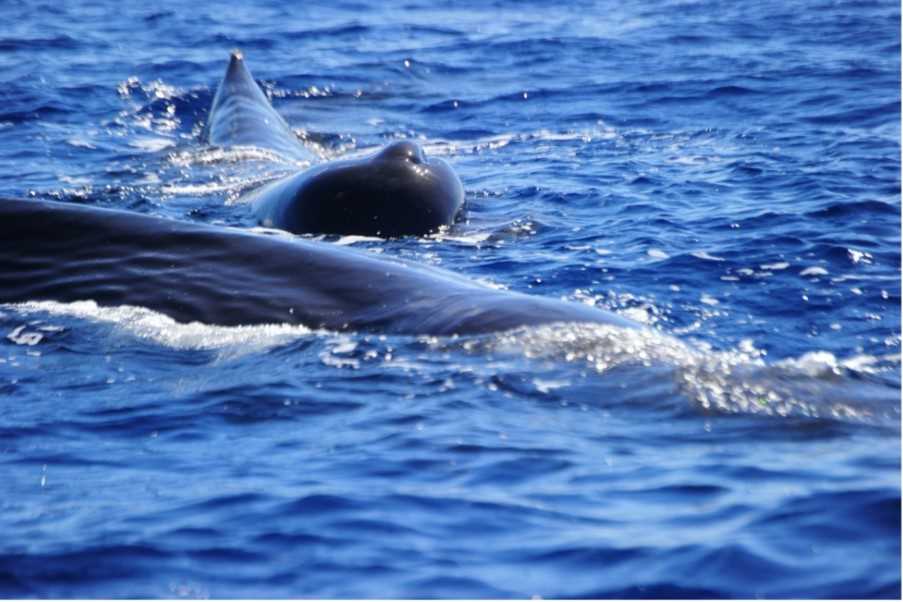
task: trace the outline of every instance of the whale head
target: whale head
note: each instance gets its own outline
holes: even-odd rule
[[[388,237],[429,234],[452,222],[463,205],[463,188],[459,178],[448,164],[441,159],[428,157],[417,142],[400,141],[390,144],[369,158],[329,163],[294,177],[288,182],[264,192],[258,216],[262,223],[297,233],[349,234]]]

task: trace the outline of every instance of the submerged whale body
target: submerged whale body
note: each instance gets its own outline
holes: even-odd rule
[[[427,158],[422,148],[414,142],[404,141],[391,144],[375,155],[364,159],[331,162],[269,184],[249,195],[259,223],[297,233],[353,234],[389,237],[427,234],[452,223],[463,205],[464,195],[460,179],[446,162],[437,158]],[[289,157],[311,160],[314,155],[299,142],[286,123],[273,108],[249,72],[240,53],[234,51],[224,77],[217,91],[202,138],[209,143],[219,145],[251,145],[272,150]]]
[[[553,322],[593,322],[633,328],[633,322],[587,305],[493,289],[446,271],[404,261],[382,259],[356,250],[324,243],[281,237],[58,202],[0,199],[0,303],[94,300],[100,306],[137,305],[162,313],[178,321],[230,326],[275,323],[301,324],[313,328],[405,334],[447,335],[484,333]]]

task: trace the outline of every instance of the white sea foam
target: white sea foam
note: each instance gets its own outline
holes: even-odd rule
[[[774,262],[776,263],[763,264],[759,266],[761,270],[778,271],[786,269],[791,265],[787,262]]]
[[[800,272],[800,276],[823,276],[828,274],[828,271],[822,267],[818,266],[812,266],[807,268],[806,268]]]
[[[169,155],[169,162],[180,167],[188,167],[194,165],[205,165],[225,163],[243,163],[249,161],[262,161],[287,164],[299,168],[305,168],[311,165],[311,161],[301,161],[286,157],[272,150],[251,146],[236,145],[228,147],[205,147],[173,153]]]
[[[67,144],[77,148],[94,149],[98,148],[94,144],[85,138],[78,136],[72,136],[65,140]]]
[[[712,350],[705,345],[686,342],[652,329],[626,329],[612,326],[579,324],[551,324],[537,327],[522,328],[498,334],[484,341],[466,341],[461,344],[468,350],[478,350],[486,346],[490,352],[522,353],[528,357],[555,359],[586,365],[601,374],[622,366],[662,366],[669,370],[676,389],[704,410],[731,413],[818,417],[860,422],[893,422],[899,419],[899,399],[886,386],[863,383],[861,379],[848,377],[850,372],[862,375],[878,374],[899,369],[900,354],[881,356],[861,355],[841,360],[828,352],[820,351],[773,363],[766,363],[764,352],[756,348],[752,341],[744,340],[734,350],[720,351]]]
[[[165,315],[145,308],[132,306],[102,307],[91,301],[80,301],[69,303],[61,303],[50,301],[39,301],[4,306],[24,314],[40,313],[55,316],[75,318],[113,325],[128,335],[147,340],[170,348],[188,350],[218,350],[227,351],[229,355],[240,355],[281,345],[311,333],[311,329],[299,325],[275,324],[248,326],[222,326],[202,324],[198,322],[180,323]],[[23,339],[33,334],[17,328],[10,336],[17,342],[30,345],[36,344]]]
[[[383,240],[378,237],[359,235],[347,235],[339,238],[334,244],[341,246],[349,246],[361,242],[380,242]]]
[[[513,143],[530,142],[571,142],[588,143],[594,140],[606,140],[619,139],[621,136],[615,129],[601,122],[592,128],[569,131],[553,131],[546,129],[523,133],[509,133],[487,136],[467,141],[454,141],[435,138],[417,140],[428,154],[439,156],[450,156],[466,154],[480,154],[487,151],[494,151],[508,146]]]
[[[696,251],[689,253],[693,256],[700,259],[711,261],[722,262],[726,260],[721,257],[711,255],[705,251]]]
[[[864,382],[868,378],[899,369],[900,353],[881,356],[859,355],[844,359],[822,350],[767,364],[764,353],[750,340],[744,340],[733,350],[717,351],[704,344],[683,341],[651,328],[626,328],[597,324],[548,324],[477,337],[418,337],[433,349],[461,349],[470,353],[511,354],[583,365],[600,375],[620,367],[665,368],[676,390],[705,411],[839,419],[847,421],[888,423],[899,419],[899,396],[884,385]],[[122,334],[175,349],[218,351],[221,358],[230,358],[271,348],[309,335],[326,336],[327,349],[319,354],[322,362],[341,368],[356,368],[360,362],[357,336],[312,330],[303,326],[280,324],[228,327],[194,323],[183,324],[155,311],[133,306],[101,307],[92,301],[61,303],[45,301],[1,306],[20,314],[42,314],[49,317],[18,325],[5,335],[12,342],[30,347],[40,346],[48,334],[64,328],[52,322],[54,317],[77,318],[111,325]],[[554,383],[538,380],[535,385],[543,393],[568,385],[557,377]]]
[[[23,324],[12,330],[6,337],[9,340],[19,345],[34,346],[41,342],[43,335],[37,332],[30,332],[26,331],[27,325]]]
[[[445,231],[440,231],[421,240],[426,241],[448,241],[457,243],[462,245],[469,246],[478,247],[491,238],[494,232],[489,231],[480,231],[461,233],[457,233],[453,235],[449,234]]]
[[[149,152],[157,152],[175,146],[175,141],[167,138],[151,137],[136,137],[128,143],[134,148],[137,148]]]
[[[870,253],[853,249],[847,249],[849,260],[855,264],[861,263],[868,264],[872,263],[872,256]]]

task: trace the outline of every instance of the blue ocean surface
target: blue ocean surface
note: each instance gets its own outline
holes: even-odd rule
[[[241,195],[262,183],[307,166],[259,149],[205,147],[198,138],[230,50],[238,47],[275,106],[321,161],[367,155],[394,139],[411,138],[454,166],[466,189],[466,217],[444,233],[421,238],[304,237],[429,264],[508,290],[596,305],[645,324],[638,332],[603,326],[557,324],[477,336],[437,337],[324,332],[286,325],[231,327],[180,323],[141,307],[47,302],[0,306],[0,594],[4,597],[900,597],[901,590],[900,373],[900,4],[894,0],[583,2],[365,2],[3,1],[0,13],[0,197],[48,199],[233,227],[256,225]]]

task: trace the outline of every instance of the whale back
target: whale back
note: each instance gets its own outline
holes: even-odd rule
[[[233,51],[226,72],[218,88],[206,123],[201,136],[205,142],[220,146],[252,146],[272,150],[287,158],[310,161],[316,156],[300,142],[285,121],[275,110],[250,73],[240,52]]]
[[[94,300],[100,306],[138,305],[165,314],[176,320],[228,326],[276,323],[301,324],[312,328],[427,335],[470,334],[506,330],[525,325],[558,322],[594,322],[628,327],[634,324],[618,316],[586,305],[493,289],[444,270],[398,260],[386,260],[356,250],[318,242],[300,240],[65,203],[0,199],[0,303]]]

